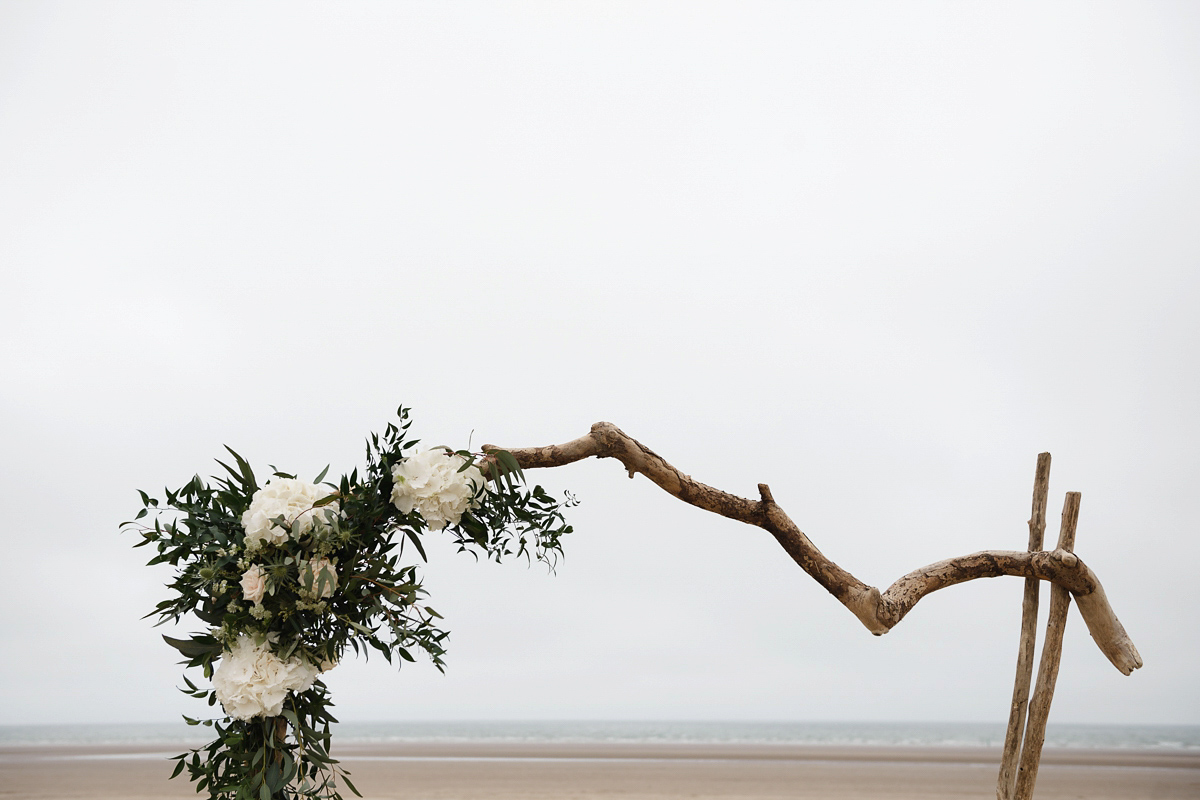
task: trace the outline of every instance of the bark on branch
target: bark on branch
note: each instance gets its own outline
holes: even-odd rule
[[[824,555],[774,500],[767,484],[759,484],[760,499],[752,500],[722,491],[691,478],[609,422],[599,422],[584,436],[562,444],[530,448],[506,448],[524,469],[558,467],[590,457],[613,458],[621,462],[631,478],[640,473],[675,497],[697,507],[771,532],[797,564],[851,611],[873,633],[879,636],[898,624],[921,598],[940,589],[974,579],[1009,575],[1042,580],[1061,586],[1073,595],[1096,644],[1117,669],[1127,675],[1143,664],[1140,655],[1113,611],[1095,574],[1074,554],[1061,549],[1047,552],[985,551],[934,563],[901,577],[883,592],[862,582]],[[485,444],[484,452],[499,448]]]

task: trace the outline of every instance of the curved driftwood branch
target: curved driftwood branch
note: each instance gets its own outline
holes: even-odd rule
[[[985,551],[934,563],[901,577],[884,592],[863,583],[823,554],[776,503],[767,484],[759,484],[760,500],[751,500],[727,493],[692,479],[611,423],[599,422],[584,436],[562,444],[530,448],[506,448],[524,469],[557,467],[590,457],[613,458],[621,462],[631,478],[638,472],[675,497],[694,506],[771,532],[796,563],[850,610],[873,634],[880,635],[895,627],[921,598],[936,590],[974,579],[1011,575],[1048,581],[1072,593],[1095,641],[1105,655],[1124,675],[1143,665],[1140,655],[1112,610],[1094,573],[1074,554],[1061,550],[1045,552]],[[485,444],[484,452],[499,448]]]

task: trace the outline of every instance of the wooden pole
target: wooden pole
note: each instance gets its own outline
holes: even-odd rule
[[[1063,635],[1071,597],[1067,589],[1054,584],[1052,589],[1047,626],[1036,686],[1029,707],[1028,722],[1017,775],[1013,800],[1031,800],[1035,786],[1045,734],[1046,726],[1060,663]],[[1074,547],[1081,495],[1077,492],[1071,492],[1066,495],[1057,549],[1071,554]]]
[[[997,800],[1012,800],[1026,717],[1035,650],[1040,586],[1040,580],[1027,577],[1024,588],[1020,641],[1012,700],[997,787]],[[1051,460],[1051,453],[1045,452],[1038,455],[1035,474],[1031,514],[1028,524],[1029,529],[1028,552],[1037,552],[1043,549]]]

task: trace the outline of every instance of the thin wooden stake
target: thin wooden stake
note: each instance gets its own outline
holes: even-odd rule
[[[1024,588],[1020,641],[1013,693],[997,789],[997,800],[1012,800],[1027,710],[1035,649],[1040,586],[1040,580],[1027,577]],[[1045,452],[1038,455],[1035,476],[1031,514],[1028,524],[1029,529],[1028,552],[1036,552],[1043,549],[1051,460],[1051,453]]]
[[[1049,713],[1060,663],[1063,635],[1071,597],[1069,591],[1055,584],[1052,589],[1047,626],[1036,686],[1029,707],[1029,717],[1016,780],[1014,800],[1031,800],[1036,781]],[[1079,492],[1071,492],[1066,495],[1058,544],[1058,549],[1069,553],[1073,551],[1081,497]]]

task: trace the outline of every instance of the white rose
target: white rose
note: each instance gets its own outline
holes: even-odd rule
[[[312,530],[315,525],[325,526],[330,515],[337,515],[340,510],[339,504],[335,501],[319,508],[313,508],[313,504],[331,493],[327,488],[295,479],[274,479],[253,494],[250,506],[242,516],[241,523],[246,532],[245,542],[247,547],[252,547],[258,543],[281,544],[289,540],[288,532],[274,523],[274,519],[281,517],[291,525],[291,538],[295,539]]]
[[[336,566],[328,559],[323,557],[300,562],[300,581],[301,594],[311,599],[331,598],[337,586]]]
[[[266,574],[258,564],[252,566],[243,573],[240,583],[244,599],[255,604],[261,603],[266,589]]]
[[[409,456],[393,467],[392,474],[394,480],[391,500],[401,512],[409,513],[415,508],[426,521],[430,529],[435,530],[458,523],[465,511],[477,504],[484,491],[485,481],[480,470],[474,465],[461,472],[457,471],[467,462],[464,457],[445,450],[433,449]]]
[[[257,716],[279,716],[288,691],[303,692],[312,687],[319,673],[318,668],[297,656],[284,661],[271,652],[267,644],[256,645],[250,637],[241,635],[230,652],[224,653],[212,679],[215,692],[227,715],[235,719],[248,720]]]

